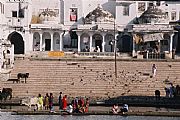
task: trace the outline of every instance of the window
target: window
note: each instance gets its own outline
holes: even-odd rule
[[[56,41],[56,44],[60,44],[60,42],[58,38]]]
[[[77,8],[70,8],[70,21],[77,21]]]
[[[176,12],[174,11],[172,12],[171,13],[171,20],[176,20]]]
[[[71,47],[73,48],[77,48],[78,44],[77,46],[78,40],[79,39],[71,39]]]
[[[55,12],[58,17],[59,15],[59,9],[54,9],[54,13]]]
[[[160,1],[157,1],[156,4],[156,6],[160,6]]]
[[[129,16],[129,6],[127,5],[125,5],[123,9],[123,15],[125,16]]]
[[[161,40],[161,45],[168,45],[168,40]]]
[[[168,12],[165,12],[165,13],[166,18],[170,17],[169,16]]]
[[[4,3],[3,5],[0,1],[0,13],[4,14]]]
[[[24,9],[19,9],[19,18],[24,18]]]
[[[139,2],[138,5],[138,12],[144,12],[145,10],[145,2]]]
[[[2,12],[4,15],[4,4],[2,4]]]
[[[70,29],[71,42],[71,47],[73,48],[77,48],[78,44],[78,36],[75,31],[71,30]]]
[[[149,4],[149,7],[155,6],[154,5],[151,1]]]
[[[12,11],[12,17],[17,17],[17,11]]]

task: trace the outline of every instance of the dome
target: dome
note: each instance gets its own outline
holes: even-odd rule
[[[110,12],[103,10],[101,6],[98,6],[97,8],[88,14],[85,18],[85,23],[88,24],[89,24],[93,22],[114,22],[114,17]]]
[[[143,23],[151,23],[152,21],[156,22],[156,23],[161,21],[167,19],[167,14],[157,7],[155,6],[150,6],[152,7],[148,7],[148,8],[139,18],[139,20]]]
[[[44,11],[40,13],[39,16],[45,16],[56,17],[57,16],[56,12],[52,11]]]
[[[56,16],[57,18],[57,13],[53,11],[46,10],[46,11],[41,12],[39,15],[40,22],[41,21],[55,21]]]

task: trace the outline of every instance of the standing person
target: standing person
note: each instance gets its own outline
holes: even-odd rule
[[[100,52],[100,48],[101,47],[97,46],[97,52]]]
[[[73,99],[71,103],[73,107],[73,112],[78,113],[79,109],[78,111],[78,98],[77,97]]]
[[[58,93],[60,94],[58,100],[59,106],[59,110],[62,110],[63,109],[62,104],[62,92]]]
[[[153,64],[152,67],[152,72],[154,78],[156,75],[157,68],[155,64]]]
[[[53,99],[53,95],[54,94],[50,93],[49,100],[49,104],[50,112],[53,112],[53,101],[54,97]]]
[[[66,94],[63,98],[62,103],[63,101],[63,110],[66,110],[67,108],[67,96]]]
[[[169,88],[165,87],[166,98],[167,97],[168,99],[170,95],[170,91]]]
[[[38,96],[38,110],[43,110],[43,98],[40,93]]]
[[[170,85],[169,92],[170,90],[170,98],[173,98],[175,93],[175,88],[172,82]]]
[[[44,102],[45,110],[48,110],[49,108],[49,96],[47,92],[46,95],[44,98]]]
[[[90,99],[86,98],[85,108],[85,112],[88,112],[89,106],[89,100]]]

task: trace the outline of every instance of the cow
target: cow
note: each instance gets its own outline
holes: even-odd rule
[[[17,76],[18,81],[20,81],[20,78],[24,78],[25,79],[25,83],[26,83],[26,79],[29,77],[29,73],[18,73]]]
[[[5,102],[8,97],[9,97],[10,100],[12,97],[12,88],[3,88],[1,92],[0,90],[0,100],[1,102],[4,98]]]
[[[28,98],[24,98],[20,101],[21,105],[25,105],[29,107],[31,110],[31,106],[34,105],[36,108],[38,104],[38,98],[36,97],[26,97]],[[36,110],[38,108],[33,109]]]

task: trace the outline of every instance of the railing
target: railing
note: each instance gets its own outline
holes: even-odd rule
[[[165,53],[164,52],[160,53],[148,53],[146,52],[143,57],[147,59],[165,59]]]
[[[114,57],[114,52],[80,52],[76,53],[78,56],[89,57]],[[165,54],[164,52],[158,53],[145,52],[142,52],[138,54],[143,56],[142,57],[141,59],[165,59]],[[42,58],[46,57],[44,58],[48,57],[48,51],[37,51],[35,52],[36,51],[32,52],[29,55],[32,57],[38,57]],[[119,51],[116,55],[121,58],[132,58],[132,57],[130,53],[119,53]],[[71,57],[75,55],[75,53],[73,52],[64,52],[64,57]]]
[[[81,56],[114,56],[114,52],[79,52],[78,54]]]

